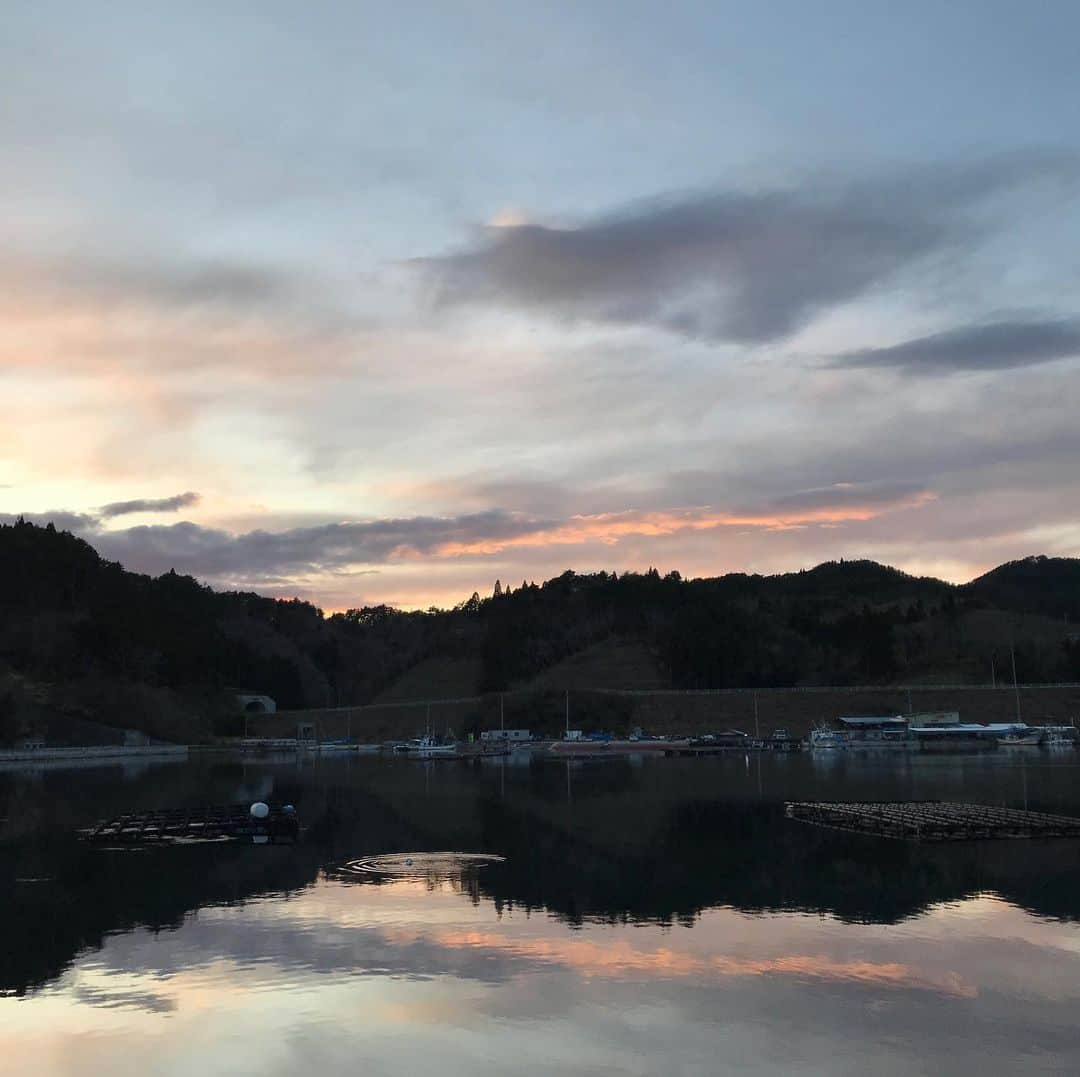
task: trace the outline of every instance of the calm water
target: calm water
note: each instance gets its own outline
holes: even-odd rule
[[[201,764],[0,773],[0,1026],[6,1075],[467,1074],[909,1074],[1080,1072],[1080,850],[1075,843],[1020,842],[926,848],[822,831],[783,819],[785,797],[940,797],[1080,813],[1080,770],[1073,754],[1020,760],[999,754],[870,762],[848,758],[550,761],[501,766],[372,759]],[[294,801],[311,832],[298,847],[207,846],[155,851],[108,851],[77,845],[71,829],[119,809],[257,799]],[[470,872],[396,877],[347,870],[349,862],[380,853],[434,850],[495,853],[506,860]]]

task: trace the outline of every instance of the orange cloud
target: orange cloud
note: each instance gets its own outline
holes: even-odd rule
[[[705,531],[723,528],[745,528],[772,531],[791,530],[812,525],[825,526],[869,520],[890,511],[918,506],[934,500],[936,495],[928,491],[921,491],[887,503],[855,503],[799,509],[755,512],[724,512],[706,508],[644,512],[625,512],[573,516],[565,523],[512,536],[487,538],[442,544],[434,550],[437,556],[446,557],[496,554],[510,548],[574,545],[596,542],[611,546],[627,536],[662,537],[688,531]]]
[[[482,930],[435,931],[429,938],[438,945],[453,949],[484,949],[539,960],[564,967],[589,977],[629,978],[637,977],[713,979],[772,975],[825,981],[866,983],[884,987],[924,989],[953,997],[976,998],[977,988],[953,972],[923,973],[903,963],[862,960],[836,960],[820,954],[798,954],[759,958],[749,958],[724,955],[699,955],[667,947],[637,949],[624,941],[598,942],[577,938],[515,939]]]

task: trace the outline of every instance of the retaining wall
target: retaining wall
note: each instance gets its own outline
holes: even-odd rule
[[[903,686],[882,688],[832,688],[749,690],[627,692],[574,690],[570,691],[570,726],[590,730],[598,723],[589,714],[609,714],[612,697],[619,699],[631,723],[653,734],[697,734],[731,727],[755,734],[755,695],[758,731],[764,736],[781,727],[794,736],[805,736],[817,724],[844,715],[890,715],[932,711],[957,711],[964,722],[1010,722],[1016,720],[1017,702],[1013,687],[949,686],[945,687]],[[251,718],[248,724],[248,736],[295,737],[298,723],[313,723],[318,739],[350,737],[369,742],[417,736],[429,724],[440,734],[449,728],[461,733],[468,718],[479,715],[484,728],[499,727],[499,695],[468,699],[391,704],[285,712]],[[1080,722],[1080,684],[1019,686],[1021,720],[1035,724]],[[506,693],[506,726],[524,725],[515,712],[525,693]]]

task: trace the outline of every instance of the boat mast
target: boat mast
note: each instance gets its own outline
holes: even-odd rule
[[[1014,684],[1015,701],[1016,709],[1016,717],[1018,724],[1022,724],[1020,698],[1017,680],[1014,645],[1010,643],[1010,651]]]

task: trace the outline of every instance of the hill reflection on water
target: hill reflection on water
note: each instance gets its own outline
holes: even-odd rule
[[[825,913],[845,922],[894,924],[935,906],[990,892],[1038,917],[1068,921],[1080,918],[1080,859],[1073,843],[1001,842],[936,847],[877,840],[812,828],[783,818],[783,800],[801,798],[938,798],[1023,806],[1079,815],[1078,767],[1071,756],[1017,761],[1000,754],[898,760],[717,757],[697,760],[491,761],[481,765],[389,759],[242,762],[216,761],[124,772],[120,768],[0,774],[0,893],[6,914],[0,921],[0,990],[20,994],[54,980],[79,954],[140,925],[156,931],[178,927],[193,910],[301,891],[325,876],[359,888],[384,886],[380,875],[339,871],[348,862],[381,853],[432,850],[484,852],[506,857],[456,881],[464,900],[492,902],[497,910],[544,910],[572,926],[595,922],[693,925],[702,911],[723,905],[749,914],[782,911]],[[251,800],[260,798],[294,802],[310,830],[296,847],[220,846],[113,852],[80,845],[73,829],[117,810]]]

